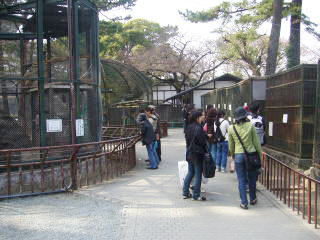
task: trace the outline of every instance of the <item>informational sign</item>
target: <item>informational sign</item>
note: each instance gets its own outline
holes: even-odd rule
[[[82,119],[76,119],[76,135],[77,137],[84,136],[84,120]]]
[[[245,101],[244,106],[247,106],[247,103]]]
[[[218,109],[220,109],[220,104],[218,104]]]
[[[232,108],[232,105],[230,103],[229,105],[229,109],[231,112]]]
[[[216,104],[214,104],[213,107],[216,108]]]
[[[226,103],[225,105],[224,103],[224,109],[228,108],[227,107]]]
[[[269,122],[269,136],[273,136],[273,122]]]
[[[47,119],[46,122],[46,129],[48,133],[53,132],[62,132],[62,119]]]
[[[283,114],[283,123],[288,123],[288,114]]]
[[[228,118],[229,122],[232,122],[232,118],[230,117]]]

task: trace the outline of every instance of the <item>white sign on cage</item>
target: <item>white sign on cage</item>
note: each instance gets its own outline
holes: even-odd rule
[[[273,136],[273,122],[269,122],[269,136]]]
[[[288,123],[288,114],[283,114],[283,123]]]
[[[46,122],[46,129],[48,133],[51,132],[62,132],[62,119],[47,119]]]
[[[82,119],[76,119],[76,135],[77,137],[82,136],[84,136],[84,120]]]

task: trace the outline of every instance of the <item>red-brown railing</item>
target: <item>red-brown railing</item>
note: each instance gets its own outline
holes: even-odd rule
[[[320,218],[319,205],[320,193],[320,181],[314,179],[290,167],[271,156],[264,153],[263,157],[262,166],[263,171],[259,178],[260,182],[278,198],[299,214],[302,214],[303,218],[307,217],[308,223],[313,223],[316,229]]]
[[[41,147],[35,148],[0,150],[0,199],[61,192],[73,190],[86,185],[95,184],[104,180],[116,177],[124,173],[135,166],[135,144],[139,139],[138,135],[130,137],[99,142],[60,146]]]

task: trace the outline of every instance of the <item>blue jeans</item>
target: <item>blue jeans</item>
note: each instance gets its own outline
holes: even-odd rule
[[[246,190],[248,184],[249,186],[249,191],[250,201],[252,201],[256,199],[256,182],[258,178],[258,172],[257,170],[248,172],[246,169],[245,159],[245,155],[246,154],[243,153],[239,154],[235,154],[235,168],[237,175],[239,185],[238,186],[241,202],[244,205],[248,205],[247,195]]]
[[[153,142],[151,143],[146,145],[147,150],[149,159],[150,161],[150,167],[153,168],[157,168],[159,163],[159,159],[155,149],[155,142]]]
[[[212,157],[215,162],[216,162],[217,156],[217,143],[209,143],[209,152],[210,152]]]
[[[183,191],[183,195],[186,196],[190,193],[189,188],[190,188],[190,184],[192,180],[193,176],[195,179],[193,189],[193,198],[197,198],[200,197],[201,189],[202,170],[202,166],[201,161],[195,161],[193,162],[189,161],[188,164],[188,172],[186,177],[184,181]]]
[[[225,169],[227,164],[228,146],[228,141],[222,141],[224,142],[219,142],[217,143],[217,147],[216,164],[217,168],[221,168],[221,167]]]

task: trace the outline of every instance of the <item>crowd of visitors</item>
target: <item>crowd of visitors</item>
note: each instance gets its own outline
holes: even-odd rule
[[[261,169],[249,167],[249,155],[255,155],[262,159],[262,154],[261,145],[266,144],[265,135],[265,130],[266,126],[264,118],[260,114],[261,110],[259,104],[251,104],[249,108],[248,106],[239,107],[234,111],[235,122],[232,126],[225,117],[225,112],[215,108],[211,105],[207,106],[206,111],[195,109],[193,105],[184,105],[182,109],[183,125],[183,130],[185,134],[186,144],[186,160],[188,163],[188,171],[183,183],[183,198],[186,199],[190,198],[199,201],[205,201],[206,197],[201,195],[201,185],[203,174],[203,164],[205,154],[210,154],[218,172],[227,173],[228,171],[227,165],[228,159],[233,159],[238,181],[238,188],[241,201],[240,207],[243,209],[248,209],[248,204],[253,205],[257,203],[256,188],[256,182]],[[160,117],[155,110],[155,106],[150,105],[146,108],[141,110],[137,117],[137,123],[141,130],[142,142],[146,147],[148,155],[147,165],[147,169],[153,170],[157,169],[161,160],[161,142]],[[247,191],[249,191],[249,202],[247,196]],[[193,190],[192,195],[189,189]]]
[[[197,110],[192,106],[184,106],[182,111],[184,122],[184,130],[186,141],[186,159],[188,163],[188,172],[183,185],[183,198],[203,201],[207,199],[201,195],[201,186],[204,154],[209,152],[216,164],[217,171],[227,173],[228,171],[227,167],[228,155],[235,161],[235,169],[237,176],[239,193],[241,201],[240,207],[243,209],[248,209],[248,204],[253,205],[257,203],[256,188],[256,182],[261,169],[257,168],[253,168],[248,164],[254,154],[261,160],[262,156],[261,145],[265,144],[265,120],[260,114],[260,105],[255,103],[248,106],[239,107],[234,111],[235,122],[232,126],[226,118],[224,111],[215,109],[211,105],[207,106],[207,111]],[[192,188],[194,193],[190,194],[190,183],[194,177],[194,182]],[[248,202],[247,195],[247,190],[249,190],[249,196],[250,202]]]

